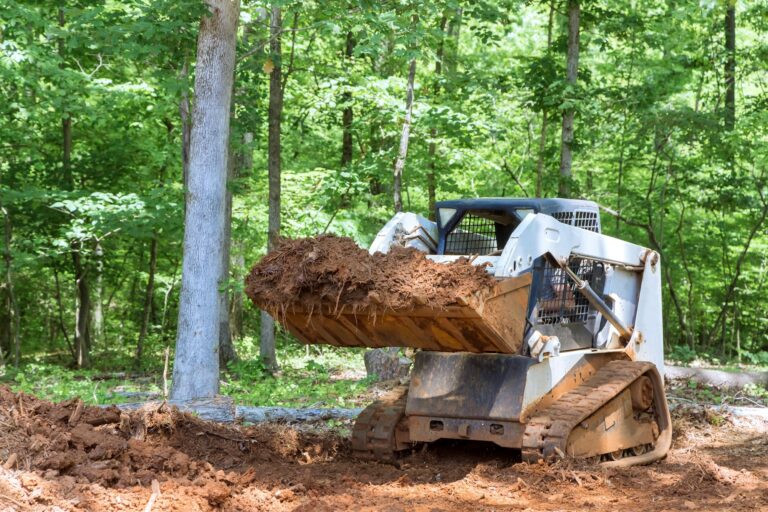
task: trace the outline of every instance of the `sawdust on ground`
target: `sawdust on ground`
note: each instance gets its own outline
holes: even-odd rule
[[[334,431],[298,429],[277,425],[252,427],[215,425],[167,408],[149,408],[128,414],[114,409],[84,408],[78,400],[54,404],[0,389],[0,511],[143,511],[150,501],[154,511],[242,511],[389,510],[393,511],[482,510],[768,510],[768,436],[763,432],[738,428],[726,422],[717,428],[686,412],[675,416],[675,444],[667,460],[646,467],[606,470],[564,460],[551,466],[519,463],[515,452],[480,444],[442,443],[414,453],[397,466],[351,459],[347,440]]]

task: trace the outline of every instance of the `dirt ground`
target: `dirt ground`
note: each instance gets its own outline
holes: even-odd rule
[[[496,282],[483,265],[474,265],[465,257],[449,264],[440,264],[427,259],[424,253],[412,248],[394,247],[386,254],[378,253],[371,255],[349,238],[330,235],[291,240],[286,239],[254,266],[246,280],[246,293],[257,306],[279,316],[282,311],[297,305],[304,311],[326,305],[336,309],[346,307],[356,310],[372,306],[381,309],[402,309],[423,306],[442,308],[474,293],[492,287]]]
[[[565,460],[550,466],[519,463],[515,452],[484,445],[444,443],[421,450],[395,465],[352,460],[346,438],[334,431],[267,425],[252,427],[216,425],[158,406],[127,414],[114,409],[84,408],[78,400],[52,404],[0,388],[0,489],[0,511],[142,511],[262,510],[267,511],[377,510],[400,511],[473,510],[768,510],[768,434],[765,425],[737,426],[719,416],[677,411],[674,420],[676,436],[673,449],[666,460],[647,467],[607,470]]]

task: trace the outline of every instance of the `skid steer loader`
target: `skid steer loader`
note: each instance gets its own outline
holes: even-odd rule
[[[446,439],[478,440],[520,450],[524,460],[532,462],[563,457],[585,458],[613,466],[644,465],[664,457],[671,445],[671,423],[663,383],[663,352],[660,260],[657,252],[602,234],[597,204],[580,200],[487,198],[438,202],[435,223],[413,213],[398,213],[378,232],[369,252],[386,252],[395,245],[409,246],[429,254],[430,259],[444,263],[466,256],[498,278],[496,286],[462,298],[444,309],[414,308],[403,311],[302,311],[300,305],[287,311],[280,320],[301,342],[349,346],[417,348],[409,386],[367,407],[357,418],[352,435],[352,448],[362,457],[389,461],[416,444]]]

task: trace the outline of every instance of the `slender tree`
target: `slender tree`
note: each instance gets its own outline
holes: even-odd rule
[[[735,98],[735,81],[736,59],[736,4],[735,0],[728,0],[725,19],[725,49],[726,53],[725,72],[725,126],[728,131],[732,131],[735,126],[736,115]]]
[[[571,193],[572,169],[574,134],[574,125],[575,109],[571,106],[563,112],[561,144],[559,193],[560,197],[570,197]],[[568,37],[566,67],[566,78],[570,87],[574,88],[577,83],[579,54],[580,6],[579,0],[568,0]]]
[[[435,220],[436,188],[436,155],[437,145],[436,143],[437,131],[436,127],[430,130],[430,142],[428,146],[428,153],[429,159],[427,177],[428,201],[428,211],[430,219]],[[444,13],[439,23],[439,27],[440,37],[436,54],[434,71],[435,75],[434,96],[435,104],[439,98],[441,87],[440,83],[444,58],[445,38],[445,30],[448,16]]]
[[[271,11],[270,24],[270,48],[271,58],[274,65],[270,75],[268,123],[268,170],[269,192],[268,235],[268,250],[274,249],[279,239],[281,223],[281,126],[283,103],[282,75],[280,58],[281,52],[282,15],[280,7],[273,6]],[[277,362],[275,349],[275,322],[265,311],[261,311],[261,320],[260,358],[269,369],[277,369]]]
[[[230,330],[232,339],[240,339],[244,333],[244,315],[243,306],[244,294],[241,288],[233,290],[230,306]],[[253,168],[253,132],[246,132],[243,137],[243,145],[238,162],[237,178]],[[231,260],[233,278],[238,281],[242,282],[245,274],[245,245],[243,240],[239,238],[233,241],[234,253]]]
[[[182,183],[186,194],[188,178],[191,131],[190,114],[191,109],[187,87],[185,86],[182,90],[178,105],[181,124],[181,158],[183,178]],[[180,79],[186,81],[189,73],[187,61],[185,59],[180,72]]]
[[[8,209],[4,206],[0,204],[0,209],[3,215],[4,231],[4,248],[3,255],[5,266],[5,281],[4,285],[7,296],[9,323],[8,327],[10,334],[13,362],[16,367],[20,365],[21,349],[20,324],[20,313],[15,291],[15,283],[13,277],[13,256],[11,251],[11,247],[13,234],[13,227]],[[2,353],[2,346],[0,346],[0,365],[3,365],[5,359]]]
[[[72,242],[71,247],[71,253],[75,274],[76,292],[75,325],[75,339],[76,361],[78,368],[88,367],[90,355],[90,331],[91,315],[90,292],[87,273],[88,271],[83,260],[83,249],[84,245],[82,240],[77,240]]]
[[[173,377],[172,399],[187,399],[215,396],[219,389],[219,296],[224,228],[230,111],[235,59],[236,33],[239,11],[239,0],[207,0],[210,13],[202,17],[198,38],[195,83],[195,99],[191,133],[187,195],[186,202],[181,292],[179,302],[179,316]]]
[[[224,242],[222,250],[221,283],[227,283],[230,278],[230,261],[232,242],[232,225],[233,195],[231,185],[236,175],[238,163],[238,154],[230,148],[228,167],[225,206]],[[232,341],[232,334],[230,326],[230,292],[225,286],[219,293],[219,322],[220,326],[219,333],[219,354],[220,364],[223,368],[230,362],[237,360],[237,354]]]
[[[71,257],[74,269],[76,294],[75,307],[75,363],[80,368],[87,366],[89,362],[91,316],[90,312],[91,306],[88,273],[83,256],[84,249],[83,240],[72,240],[71,245]],[[73,133],[72,126],[72,116],[65,104],[62,114],[62,187],[66,190],[72,191],[75,185],[72,166]],[[64,70],[67,56],[64,38],[60,37],[58,41],[59,68]],[[66,25],[66,18],[64,10],[61,6],[58,10],[58,26],[63,29]]]
[[[140,367],[143,354],[144,343],[148,334],[151,317],[152,303],[154,295],[155,283],[155,276],[157,268],[158,242],[158,238],[157,233],[154,233],[150,242],[150,256],[147,282],[144,297],[140,330],[136,348],[134,365],[137,369]]]
[[[548,110],[545,105],[542,109],[542,118],[540,130],[536,177],[536,197],[542,197],[543,191],[543,185],[544,165],[546,146],[546,136],[548,124]],[[549,12],[547,30],[547,46],[546,51],[548,57],[550,55],[552,43],[552,35],[555,6],[554,0],[550,0],[549,5]]]
[[[93,253],[95,262],[94,266],[95,276],[95,287],[93,311],[93,323],[92,334],[93,342],[98,345],[103,340],[104,334],[103,290],[104,262],[104,256],[103,247],[100,240],[96,240]]]
[[[342,141],[341,168],[347,167],[352,162],[353,154],[353,139],[352,130],[353,116],[352,95],[348,88],[342,95],[342,101],[344,106],[342,114]],[[354,34],[350,31],[346,36],[344,56],[345,60],[344,65],[350,70],[351,61],[355,45]]]
[[[396,212],[402,212],[402,176],[406,161],[409,139],[412,116],[412,108],[414,91],[414,84],[416,69],[416,58],[410,60],[407,83],[405,112],[400,141],[398,155],[394,167],[394,208]]]

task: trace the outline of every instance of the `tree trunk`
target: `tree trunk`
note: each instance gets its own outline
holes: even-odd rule
[[[352,161],[353,155],[353,143],[352,128],[353,119],[352,96],[351,92],[347,89],[342,96],[342,103],[344,107],[342,115],[342,143],[341,166],[343,168],[347,167]],[[352,32],[348,32],[346,38],[344,67],[350,68],[355,42]],[[347,87],[351,86],[347,83]]]
[[[143,353],[144,343],[148,333],[151,315],[152,303],[154,295],[155,277],[157,262],[157,254],[158,238],[156,233],[154,233],[150,243],[150,255],[148,277],[145,293],[142,315],[140,331],[137,343],[134,365],[136,369],[140,369]]]
[[[222,248],[221,283],[223,285],[219,294],[219,359],[221,367],[226,367],[228,363],[237,359],[237,355],[232,340],[229,318],[230,310],[230,294],[228,285],[230,278],[230,259],[232,240],[232,204],[233,198],[231,184],[235,177],[237,162],[237,157],[230,147],[230,159],[228,163],[227,182],[225,201],[224,243]]]
[[[280,59],[281,55],[281,36],[282,26],[281,9],[274,5],[271,10],[270,29],[270,50],[275,65],[270,75],[268,122],[268,178],[269,184],[268,227],[268,250],[272,250],[276,245],[279,239],[281,223],[281,123],[283,103],[282,74]],[[275,327],[274,320],[263,310],[261,314],[260,345],[260,356],[267,368],[274,370],[278,368],[275,346]]]
[[[428,146],[428,155],[429,163],[427,175],[428,203],[428,215],[431,220],[435,220],[436,190],[436,153],[437,145],[435,140],[437,136],[437,129],[433,127],[430,131],[430,142]],[[448,17],[444,13],[440,21],[440,40],[436,54],[435,67],[435,80],[434,95],[436,104],[439,97],[441,88],[440,81],[442,73],[442,68],[444,56],[444,34]]]
[[[736,62],[735,58],[736,48],[736,23],[735,0],[729,0],[727,6],[725,21],[725,47],[726,51],[725,74],[725,129],[731,132],[735,126],[735,72]]]
[[[71,164],[72,132],[72,123],[71,114],[64,109],[62,113],[62,138],[63,142],[62,153],[62,179],[65,190],[71,190],[73,183]],[[61,60],[59,67],[64,69],[65,50],[63,38],[58,38],[58,53]],[[58,21],[59,27],[64,27],[65,23],[65,14],[63,8],[58,8]]]
[[[55,286],[55,296],[58,312],[58,326],[61,332],[64,337],[71,355],[75,361],[77,359],[75,350],[73,344],[70,340],[64,319],[64,309],[61,297],[61,286],[56,266],[54,265],[52,268]]]
[[[548,111],[545,106],[542,110],[542,118],[540,131],[537,163],[536,186],[536,197],[541,198],[543,191],[543,184],[544,164],[546,148],[546,135],[548,123]],[[552,42],[552,33],[555,8],[554,0],[551,0],[549,6],[549,12],[547,32],[547,47],[546,51],[548,56],[550,54]]]
[[[571,193],[573,148],[574,136],[574,125],[575,109],[571,107],[565,110],[563,114],[561,143],[560,174],[559,193],[560,197],[570,197]],[[579,39],[580,7],[579,0],[568,0],[568,37],[566,71],[566,76],[569,86],[573,89],[577,82],[579,51]]]
[[[100,242],[96,241],[94,250],[95,266],[96,275],[95,276],[95,294],[93,312],[93,334],[92,339],[97,345],[102,341],[104,332],[104,323],[102,302],[103,298],[103,271],[104,267],[103,256],[103,249]]]
[[[215,396],[219,390],[219,362],[218,353],[219,331],[219,279],[221,275],[222,253],[224,229],[229,127],[234,68],[237,24],[239,16],[239,0],[208,0],[210,14],[202,17],[199,30],[195,79],[195,101],[191,133],[181,287],[172,394],[172,399],[189,399]]]
[[[232,339],[241,339],[243,335],[243,302],[244,294],[242,288],[238,287],[233,290],[230,308],[230,330]],[[245,248],[242,239],[233,240],[234,249],[234,255],[231,262],[233,269],[232,273],[234,278],[239,282],[243,281],[245,274]],[[240,176],[247,171],[249,175],[253,165],[253,133],[245,132],[243,139],[243,143],[244,149],[239,160],[239,167],[236,174]]]
[[[186,197],[188,180],[189,164],[190,142],[191,136],[191,124],[189,119],[191,110],[188,91],[185,85],[182,91],[181,98],[179,102],[179,111],[181,122],[181,151],[183,178],[183,189],[185,193],[185,205],[186,203]],[[180,77],[186,80],[188,76],[188,64],[185,59],[180,73]]]
[[[447,35],[448,37],[448,49],[445,53],[445,70],[448,75],[452,76],[456,73],[458,65],[460,35],[462,22],[463,8],[457,8],[453,17],[448,25]]]
[[[230,329],[232,340],[238,340],[242,339],[244,332],[244,304],[243,300],[244,296],[242,289],[236,288],[233,292],[230,307]],[[239,283],[243,281],[245,273],[245,267],[244,248],[242,243],[236,241],[235,245],[236,249],[235,255],[232,257],[233,271],[233,276]]]
[[[76,298],[75,321],[75,344],[76,364],[78,368],[83,368],[89,366],[90,350],[91,345],[90,336],[90,294],[87,276],[87,269],[82,260],[82,249],[83,245],[82,241],[73,242],[72,253],[71,251],[75,273],[77,297]]]
[[[168,318],[171,316],[168,314],[170,299],[171,295],[176,287],[178,271],[180,262],[177,260],[175,263],[171,281],[166,289],[164,293],[162,312],[160,320],[160,334],[163,342],[167,343],[170,337],[168,330]]]
[[[416,68],[416,58],[410,61],[407,83],[405,117],[404,117],[398,155],[394,167],[393,193],[394,199],[394,208],[396,212],[402,212],[402,176],[406,161],[412,115],[413,92]]]
[[[13,277],[13,258],[11,250],[12,234],[13,228],[10,215],[7,207],[2,206],[2,211],[4,219],[4,257],[6,270],[5,275],[5,283],[8,300],[8,310],[10,337],[11,345],[13,352],[13,365],[18,368],[20,363],[21,349],[20,326],[20,313],[15,294],[15,287]],[[2,347],[0,347],[0,364],[4,363],[4,358],[2,354]]]
[[[12,307],[7,293],[2,293],[2,311],[0,311],[0,368],[6,365],[6,357],[9,357],[13,350],[12,331],[11,325],[12,321],[10,312]]]

